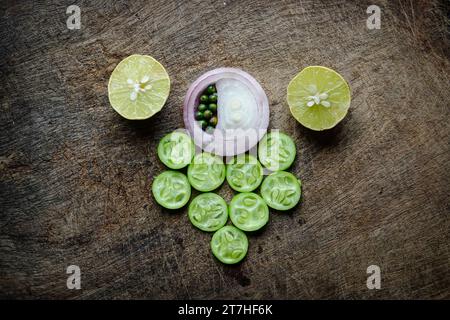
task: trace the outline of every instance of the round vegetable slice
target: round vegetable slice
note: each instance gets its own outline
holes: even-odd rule
[[[195,151],[195,146],[191,138],[186,134],[182,132],[175,131],[163,137],[160,142],[158,146],[158,156],[163,163],[168,167],[172,169],[180,169],[188,165],[191,161],[194,155]]]
[[[127,119],[134,120],[147,119],[162,109],[168,97],[170,89],[170,79],[164,67],[156,60],[153,57],[145,55],[131,55],[120,62],[113,71],[110,77],[108,85],[108,95],[111,106],[122,116]]]
[[[225,179],[225,173],[226,169],[222,159],[217,156],[205,152],[195,155],[191,164],[189,164],[187,173],[189,181],[193,188],[199,191],[206,192],[212,191],[217,188],[222,184]]]
[[[160,205],[168,209],[177,209],[183,207],[189,200],[191,193],[191,187],[186,176],[179,172],[169,170],[163,172],[154,179],[152,186],[152,192],[155,199]]]
[[[254,157],[250,155],[243,154],[234,158],[227,164],[226,171],[226,178],[229,185],[235,190],[239,192],[249,192],[255,190],[261,183],[263,179],[263,170],[258,160]]]
[[[296,154],[296,148],[295,144],[291,138],[285,134],[280,132],[271,132],[264,137],[261,141],[258,147],[258,156],[261,163],[263,165],[270,170],[273,171],[285,170],[291,166],[295,158]]]
[[[243,153],[252,148],[266,133],[269,121],[269,106],[268,99],[261,85],[249,74],[239,69],[233,68],[218,68],[205,73],[192,83],[187,92],[184,102],[184,123],[194,139],[194,143],[204,151],[223,156],[231,156]],[[202,96],[204,91],[214,83],[217,90],[217,125],[215,130],[205,130],[204,123],[195,119],[196,110],[201,111],[197,106],[206,102],[206,98]],[[227,109],[233,109],[232,113]],[[209,102],[211,98],[207,97]]]
[[[307,128],[318,131],[332,128],[342,120],[346,115],[350,105],[351,98],[349,85],[342,76],[332,69],[320,66],[311,66],[304,69],[292,79],[287,88],[287,101],[291,112],[295,119]]]
[[[214,233],[211,242],[211,249],[213,254],[217,259],[223,263],[228,264],[234,264],[239,262],[246,256],[248,249],[248,241],[247,237],[245,233],[233,226],[225,226],[220,229]]]
[[[265,178],[261,186],[261,195],[269,207],[278,210],[288,210],[294,207],[299,202],[301,195],[301,181],[289,172],[280,171],[271,174]]]
[[[240,193],[235,196],[230,203],[230,207],[229,211],[231,220],[235,226],[244,231],[255,231],[261,228],[268,222],[269,218],[269,210],[267,205],[261,197],[254,193]]]
[[[218,195],[214,193],[203,193],[194,198],[189,206],[188,215],[190,220],[193,225],[202,230],[210,232],[215,231],[219,229],[225,225],[228,219],[228,210],[227,205],[224,199]]]

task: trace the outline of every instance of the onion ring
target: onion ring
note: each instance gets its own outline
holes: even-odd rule
[[[183,116],[185,125],[196,145],[204,151],[213,153],[220,156],[232,156],[243,153],[254,147],[265,134],[269,123],[269,104],[268,99],[261,85],[249,74],[237,68],[218,68],[205,73],[194,81],[189,88],[186,94],[184,102],[184,114]],[[216,83],[218,80],[228,78],[238,80],[248,88],[255,99],[257,105],[259,118],[258,117],[256,127],[248,128],[230,129],[224,130],[217,128],[211,133],[204,132],[194,117],[195,108],[199,103],[199,98],[203,91],[210,85]]]

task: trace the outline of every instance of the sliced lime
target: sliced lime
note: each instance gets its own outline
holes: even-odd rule
[[[147,119],[159,111],[164,105],[168,97],[170,89],[170,79],[165,69],[158,61],[151,57],[146,55],[131,55],[120,62],[113,71],[110,77],[108,87],[108,95],[110,103],[114,110],[126,119],[133,120]]]
[[[304,69],[292,79],[287,88],[287,101],[291,112],[295,119],[308,128],[319,131],[332,128],[344,118],[349,108],[351,99],[349,86],[343,77],[335,71],[325,67],[319,66],[311,66]]]

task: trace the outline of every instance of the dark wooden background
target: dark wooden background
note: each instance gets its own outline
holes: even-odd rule
[[[254,1],[75,1],[82,10],[82,30],[67,30],[65,8],[74,1],[2,1],[0,29],[0,127],[0,298],[269,298],[287,299],[340,298],[450,298],[450,205],[450,125],[448,4],[444,1]],[[291,171],[303,179],[303,203],[290,213],[272,213],[270,222],[263,232],[249,237],[250,247],[247,259],[237,266],[224,266],[212,257],[209,246],[211,235],[192,228],[184,209],[172,213],[158,206],[149,193],[152,178],[165,168],[156,157],[157,142],[166,133],[183,126],[182,104],[188,85],[206,70],[222,66],[239,67],[253,75],[262,85],[270,100],[270,128],[281,129],[296,139],[299,155]],[[284,93],[291,78],[307,65],[324,65],[339,71],[350,84],[353,98],[349,114],[339,126],[329,132],[315,133],[300,126],[289,113]],[[172,80],[172,90],[164,110],[149,120],[138,122],[124,120],[110,108],[107,96],[109,74],[120,60],[133,53],[149,54],[164,64]],[[65,268],[73,263],[81,267],[82,290],[67,290]],[[367,290],[366,268],[373,263],[381,267],[382,290]],[[366,29],[367,7],[373,3],[381,6],[381,30]],[[218,192],[229,201],[233,194],[225,184]]]

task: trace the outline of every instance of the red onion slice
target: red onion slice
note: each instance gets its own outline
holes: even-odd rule
[[[268,99],[264,91],[258,82],[249,74],[239,69],[233,68],[218,68],[205,73],[192,83],[187,92],[184,102],[184,121],[186,128],[190,133],[196,145],[204,151],[213,153],[220,156],[231,156],[243,153],[254,147],[267,131],[269,120],[269,106]],[[199,103],[199,98],[203,91],[210,85],[224,78],[234,79],[240,82],[249,89],[256,101],[258,118],[253,127],[249,128],[222,129],[222,125],[218,125],[212,133],[208,133],[203,131],[194,117],[196,107]],[[220,100],[220,91],[218,93]],[[219,116],[219,124],[221,120]]]

